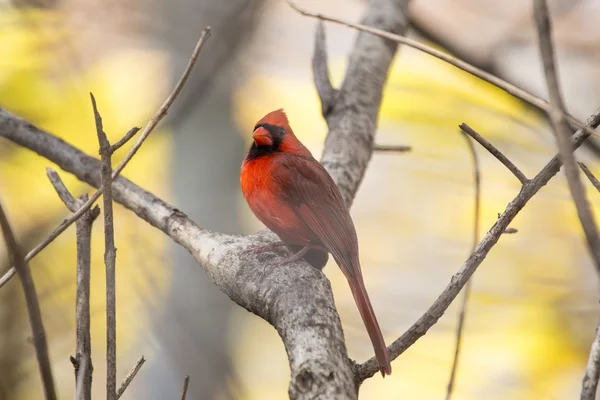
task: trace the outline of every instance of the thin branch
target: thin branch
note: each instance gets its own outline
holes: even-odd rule
[[[464,61],[435,49],[412,39],[380,29],[362,24],[358,24],[318,13],[314,13],[298,7],[293,1],[287,0],[288,4],[296,11],[302,15],[333,23],[344,26],[391,40],[397,43],[403,44],[423,52],[448,63],[485,81],[530,104],[545,111],[550,111],[549,103],[542,99],[500,78],[486,72]],[[566,119],[578,129],[583,129],[590,135],[600,136],[600,133],[590,128],[573,116],[567,114]]]
[[[458,370],[459,360],[468,302],[471,290],[472,279],[469,279],[466,284],[460,308],[456,334],[455,349],[453,360],[446,396],[446,400],[451,400]],[[481,203],[481,181],[480,166],[476,150],[468,134],[463,132],[465,138],[473,161],[474,184],[475,190],[474,203],[473,234],[472,245],[470,253],[473,253],[479,240],[480,213]]]
[[[336,89],[331,85],[328,63],[325,30],[323,22],[319,21],[317,25],[312,63],[314,81],[321,103],[323,116],[327,117],[332,110],[334,103],[336,93]]]
[[[580,399],[583,400],[595,400],[597,391],[598,382],[600,375],[600,322],[596,329],[595,337],[591,346],[584,376],[582,383],[582,387]]]
[[[76,400],[90,400],[92,393],[91,389],[92,383],[93,366],[91,356],[90,313],[90,287],[91,277],[90,273],[91,255],[91,244],[92,226],[100,211],[97,205],[76,221],[77,259],[77,265],[76,322],[76,348],[75,357],[70,357],[75,369],[76,383]],[[47,174],[49,179],[62,200],[70,211],[74,212],[89,199],[86,193],[75,200],[56,172],[51,168],[47,168]]]
[[[106,387],[107,393],[107,400],[115,400],[117,395],[116,378],[117,369],[116,366],[116,282],[115,278],[116,260],[116,250],[114,240],[113,202],[112,197],[112,149],[105,132],[103,130],[102,119],[97,107],[95,99],[92,93],[90,93],[100,150],[101,160],[101,180],[103,189],[103,203],[104,225],[105,247],[104,259],[105,263],[106,285],[106,337],[107,379]]]
[[[123,160],[114,171],[112,177],[113,181],[119,175],[135,154],[149,135],[160,121],[164,117],[183,86],[189,75],[204,44],[210,35],[210,27],[207,27],[202,33],[198,41],[186,68],[178,83],[172,92],[158,110],[154,116],[147,124],[137,141]],[[29,261],[43,250],[51,243],[74,222],[84,214],[102,194],[103,189],[101,186],[79,210],[66,219],[52,231],[50,235],[29,252],[25,257],[25,261]],[[16,271],[13,266],[5,275],[0,278],[0,289],[14,276]]]
[[[376,144],[373,149],[376,152],[408,152],[412,151],[412,147],[410,146],[398,145],[378,145]]]
[[[140,129],[141,128],[135,127],[133,128],[127,132],[125,136],[121,138],[121,139],[111,146],[111,152],[113,153],[116,151],[129,141]]]
[[[180,399],[182,400],[186,400],[187,393],[190,379],[189,375],[187,375],[184,377],[184,381]]]
[[[118,399],[122,396],[125,391],[137,374],[145,362],[146,361],[143,354],[137,361],[132,369],[123,380],[120,385],[116,393],[116,398]]]
[[[538,30],[540,48],[549,95],[551,108],[549,112],[556,138],[561,159],[564,164],[567,181],[580,221],[586,236],[590,254],[593,260],[598,274],[600,275],[600,238],[595,220],[586,196],[585,188],[581,181],[574,151],[570,138],[571,134],[565,117],[566,113],[559,87],[558,76],[552,39],[552,28],[546,0],[534,0],[534,12]]]
[[[562,164],[559,156],[555,155],[549,163],[532,179],[523,185],[517,196],[508,204],[506,209],[479,243],[471,255],[452,278],[447,286],[425,313],[402,335],[388,347],[391,360],[395,359],[425,334],[441,317],[469,279],[483,261],[489,252],[498,241],[511,222],[533,196],[559,172]],[[377,373],[379,369],[377,361],[373,357],[367,361],[357,366],[357,380],[361,382]],[[578,148],[590,135],[588,130],[579,129],[572,137],[573,147]],[[600,108],[588,120],[586,124],[595,129],[600,123]]]
[[[476,141],[505,166],[522,184],[526,184],[529,180],[521,171],[518,167],[511,162],[507,157],[494,146],[478,133],[468,125],[465,123],[458,125],[462,131]]]
[[[35,285],[28,265],[23,256],[22,251],[17,242],[10,224],[1,204],[0,205],[0,224],[9,254],[17,270],[23,289],[25,296],[33,338],[33,342],[35,349],[44,390],[46,400],[57,400],[49,356],[45,331],[43,324],[41,311],[35,288]]]
[[[579,165],[587,177],[593,185],[599,192],[600,190],[600,182],[593,174],[585,164],[579,161]]]

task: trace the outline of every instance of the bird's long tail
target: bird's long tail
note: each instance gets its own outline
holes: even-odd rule
[[[391,374],[391,366],[388,351],[377,320],[366,290],[360,270],[355,268],[354,273],[352,277],[347,277],[354,298],[361,316],[371,340],[375,352],[376,358],[380,366],[380,370],[383,376]]]

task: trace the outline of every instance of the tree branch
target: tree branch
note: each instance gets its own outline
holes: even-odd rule
[[[90,210],[85,212],[76,222],[77,258],[77,265],[76,322],[76,350],[75,357],[70,357],[75,369],[76,385],[76,400],[91,400],[91,394],[93,367],[91,356],[90,311],[90,286],[91,242],[92,226],[99,213],[100,209],[96,206]],[[49,179],[63,202],[70,211],[74,212],[88,200],[88,194],[83,195],[78,199],[74,199],[54,169],[48,168],[47,173]]]
[[[597,391],[598,382],[600,375],[600,323],[596,329],[595,337],[591,346],[588,360],[584,376],[582,383],[582,387],[580,399],[583,400],[595,400]]]
[[[412,147],[411,146],[399,145],[379,145],[375,144],[373,150],[376,152],[408,152],[412,151]]]
[[[126,376],[121,383],[116,393],[116,399],[119,399],[133,380],[145,362],[146,361],[143,354],[137,361],[133,368]]]
[[[296,11],[302,15],[348,27],[363,32],[367,32],[382,38],[388,39],[400,44],[403,44],[423,52],[448,63],[485,81],[530,104],[549,113],[550,107],[548,102],[498,77],[484,71],[464,61],[412,39],[381,29],[363,24],[358,24],[318,13],[314,13],[303,9],[299,7],[292,1],[288,0],[288,4]],[[582,122],[569,114],[565,115],[569,122],[578,129],[584,129],[589,135],[600,136],[600,133],[595,131]]]
[[[579,218],[587,239],[588,247],[598,273],[600,276],[600,238],[594,217],[586,197],[585,188],[581,182],[573,147],[569,139],[571,134],[565,117],[566,113],[559,87],[557,70],[555,62],[555,57],[551,34],[552,29],[546,0],[534,0],[534,12],[537,25],[541,53],[550,100],[550,109],[549,114],[555,134],[561,159],[564,164],[567,181]]]
[[[184,377],[184,381],[180,399],[183,400],[185,400],[187,395],[188,388],[190,379],[189,375],[187,375]]]
[[[494,146],[478,133],[468,125],[465,123],[458,125],[462,131],[476,141],[505,166],[522,184],[526,184],[528,182],[528,178],[521,172],[519,168],[512,163],[507,157]]]
[[[468,302],[471,290],[472,281],[470,278],[466,284],[461,304],[460,303],[459,315],[456,333],[455,349],[448,386],[446,394],[446,400],[450,400],[452,397],[459,365],[459,361]],[[479,239],[479,234],[481,199],[481,181],[480,166],[476,150],[468,134],[463,131],[463,135],[467,142],[468,148],[472,158],[473,164],[473,175],[475,192],[474,201],[474,210],[472,247],[470,253],[474,252]]]
[[[523,185],[519,193],[508,205],[506,209],[479,243],[471,255],[452,278],[447,286],[425,313],[401,336],[388,347],[391,359],[395,359],[425,334],[438,320],[444,313],[466,283],[488,254],[512,221],[532,197],[558,173],[562,164],[557,154],[534,178]],[[357,367],[357,379],[361,381],[374,375],[378,370],[377,362],[374,357]],[[573,148],[578,148],[589,136],[590,129],[580,129],[572,137]],[[595,129],[600,123],[600,108],[588,120],[586,124]]]
[[[322,21],[318,21],[315,37],[315,42],[312,63],[313,75],[314,81],[322,106],[322,115],[326,117],[332,110],[334,104],[336,93],[336,89],[332,86],[329,73],[325,31],[324,25]]]
[[[210,36],[210,27],[207,27],[202,33],[198,41],[186,68],[182,76],[173,91],[158,110],[151,120],[147,124],[139,138],[123,160],[117,167],[112,175],[112,179],[116,178],[130,161],[146,139],[156,126],[167,113],[170,107],[181,90],[189,75],[205,42]],[[84,205],[52,231],[50,235],[40,243],[25,256],[25,261],[29,261],[43,250],[51,243],[74,222],[86,212],[101,195],[103,188],[100,186],[97,190]],[[21,120],[19,124],[9,118],[7,119],[3,118],[2,121],[5,125],[0,128],[4,130],[22,129],[26,130],[32,127],[30,124]],[[5,275],[0,278],[0,288],[10,280],[14,275],[16,271],[13,266]],[[0,111],[5,112],[1,108]]]
[[[354,399],[357,395],[352,366],[347,354],[339,317],[336,311],[329,282],[324,275],[303,261],[274,268],[263,269],[264,262],[272,261],[273,253],[252,254],[241,257],[242,251],[252,245],[264,244],[274,240],[273,233],[265,232],[243,237],[221,234],[202,229],[183,213],[122,177],[113,180],[114,199],[166,234],[189,251],[207,272],[215,284],[236,303],[266,320],[276,328],[284,343],[290,364],[291,376],[289,394],[292,399],[345,398]],[[395,43],[368,34],[360,33],[352,53],[345,78],[332,110],[326,118],[329,128],[322,161],[339,186],[345,200],[349,205],[361,181],[371,155],[373,140],[382,92],[388,69],[397,48]],[[88,156],[61,140],[0,109],[0,135],[32,150],[56,163],[62,168],[95,187],[101,186],[98,160]],[[406,29],[407,0],[372,0],[363,22],[398,33]]]
[[[593,185],[599,192],[600,190],[600,183],[598,180],[584,163],[580,162],[579,161],[579,165],[587,177]]]
[[[28,265],[16,240],[10,224],[1,204],[0,205],[0,225],[8,251],[18,273],[23,289],[25,296],[33,338],[33,342],[35,349],[44,390],[46,400],[57,400],[49,356],[45,331],[42,319],[41,311],[35,288],[35,285]]]
[[[116,376],[117,372],[116,359],[116,281],[115,277],[116,261],[116,250],[114,240],[113,204],[112,195],[112,152],[113,150],[103,129],[102,119],[97,107],[95,99],[92,93],[90,95],[93,109],[98,140],[100,148],[99,152],[101,156],[101,186],[103,189],[103,202],[105,249],[104,258],[105,264],[106,286],[106,336],[107,380],[106,384],[107,400],[115,400],[117,396]]]

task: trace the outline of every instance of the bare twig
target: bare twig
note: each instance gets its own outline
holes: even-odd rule
[[[187,395],[188,388],[190,379],[189,375],[187,375],[184,377],[184,381],[180,399],[183,400],[185,400]]]
[[[600,183],[598,180],[584,163],[580,162],[579,161],[579,165],[587,177],[593,185],[599,192],[600,190]]]
[[[113,181],[119,175],[135,154],[149,135],[160,121],[166,114],[185,83],[191,71],[204,44],[210,35],[210,27],[207,27],[202,33],[198,41],[186,68],[175,88],[148,123],[134,145],[123,160],[114,171],[112,177]],[[29,261],[43,250],[52,242],[74,222],[83,215],[101,195],[104,188],[100,187],[79,210],[66,219],[52,231],[50,235],[29,252],[25,257],[25,261]],[[5,275],[0,278],[0,288],[13,277],[16,271],[13,266]]]
[[[288,4],[295,10],[302,15],[337,24],[361,31],[365,32],[403,44],[433,56],[477,77],[536,107],[546,111],[550,111],[549,103],[542,99],[500,78],[486,72],[464,61],[435,49],[412,39],[373,27],[362,24],[358,24],[318,13],[314,13],[298,7],[293,1],[288,0]],[[569,122],[579,129],[583,129],[590,135],[600,136],[600,133],[595,131],[587,126],[576,118],[568,114],[565,116]]]
[[[580,399],[583,400],[595,400],[597,391],[598,382],[600,375],[600,322],[596,329],[595,337],[591,346],[584,376],[582,383],[582,387]]]
[[[460,308],[456,334],[455,349],[451,371],[446,394],[446,400],[451,400],[458,370],[459,360],[468,302],[471,290],[472,279],[469,279],[466,284]],[[470,254],[474,252],[479,239],[480,212],[481,198],[481,178],[479,161],[473,144],[467,133],[463,133],[468,145],[469,151],[472,157],[473,164],[474,182],[475,191],[474,202],[473,236]]]
[[[471,276],[483,261],[489,252],[498,241],[511,222],[533,196],[559,172],[562,164],[559,156],[555,155],[552,159],[535,177],[523,185],[519,193],[508,205],[506,209],[479,243],[472,254],[464,263],[456,274],[452,276],[451,281],[430,307],[408,330],[388,347],[391,360],[395,359],[427,332],[438,320],[444,313]],[[377,361],[373,358],[357,366],[357,380],[361,382],[375,374],[379,369]],[[578,148],[589,136],[589,130],[580,129],[572,137],[573,147]],[[600,108],[587,120],[587,125],[594,128],[600,124]]]
[[[91,400],[91,394],[93,367],[91,356],[90,311],[90,287],[91,277],[90,273],[91,255],[91,242],[92,226],[99,213],[100,209],[96,206],[90,210],[86,211],[76,222],[77,258],[77,282],[76,305],[76,350],[75,357],[70,357],[75,369],[76,383],[76,400]],[[56,172],[52,168],[47,168],[47,174],[49,179],[62,200],[70,211],[74,212],[89,199],[87,194],[82,195],[79,199],[74,199]]]
[[[124,137],[123,137],[117,142],[111,146],[111,150],[113,153],[123,146],[125,144],[140,130],[137,126],[129,130]]]
[[[17,242],[10,224],[1,204],[0,205],[0,224],[10,257],[16,268],[24,291],[33,337],[33,342],[35,349],[44,390],[46,400],[56,400],[56,395],[51,366],[48,352],[46,336],[39,303],[37,296],[33,279],[28,265],[23,256],[22,251]]]
[[[116,398],[119,399],[130,384],[137,374],[145,362],[146,361],[143,354],[137,361],[134,366],[123,380],[120,385],[116,393]]]
[[[376,152],[408,152],[412,151],[412,147],[410,146],[398,145],[375,145],[373,150]]]
[[[577,210],[578,216],[586,236],[590,254],[593,260],[598,274],[600,275],[600,238],[595,220],[586,196],[585,188],[581,181],[573,147],[570,139],[571,133],[566,120],[566,113],[559,87],[558,76],[552,39],[552,28],[546,0],[534,0],[534,12],[537,25],[541,53],[551,105],[549,113],[557,141],[560,156],[563,163],[569,189]]]
[[[100,150],[101,160],[101,180],[103,189],[103,203],[105,246],[104,259],[105,263],[106,285],[106,328],[107,382],[106,386],[107,390],[107,400],[115,400],[117,395],[116,378],[116,288],[115,274],[116,264],[116,250],[114,240],[113,204],[112,197],[112,149],[105,132],[103,130],[102,118],[98,110],[94,96],[90,92]]]
[[[315,85],[322,105],[322,114],[325,118],[332,110],[336,93],[336,89],[332,86],[329,73],[327,55],[324,23],[320,20],[317,25],[317,28],[315,36],[315,43],[312,61],[313,76]]]
[[[462,131],[476,141],[498,160],[523,184],[528,183],[528,178],[521,172],[519,168],[514,165],[507,157],[494,146],[478,133],[468,125],[465,123],[458,125]]]

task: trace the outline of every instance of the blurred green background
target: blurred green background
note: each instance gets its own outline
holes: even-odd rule
[[[268,112],[283,106],[298,137],[318,156],[327,130],[309,69],[316,21],[298,15],[282,1],[250,0],[17,0],[0,2],[0,105],[89,153],[99,154],[88,93],[94,92],[110,141],[115,141],[134,125],[144,126],[178,78],[203,27],[211,25],[214,32],[200,58],[194,73],[166,120],[125,170],[123,175],[181,209],[204,227],[230,233],[249,233],[263,228],[246,206],[239,189],[239,169],[255,122]],[[473,224],[472,160],[456,125],[465,121],[500,149],[531,178],[555,153],[554,141],[544,115],[501,91],[442,62],[408,48],[401,48],[391,69],[380,116],[377,143],[411,145],[412,153],[374,155],[352,210],[359,237],[365,280],[387,342],[399,336],[427,309],[470,253]],[[455,399],[564,399],[577,397],[590,343],[598,318],[598,283],[562,173],[558,175],[515,219],[516,234],[504,236],[474,276]],[[122,379],[142,353],[148,360],[122,399],[178,398],[185,373],[191,375],[189,399],[286,399],[289,373],[284,347],[271,325],[241,309],[215,288],[189,255],[122,207],[116,205],[118,378]],[[539,62],[529,1],[413,0],[411,4],[412,36],[452,53],[545,97],[543,76]],[[75,233],[72,227],[31,263],[46,326],[55,378],[61,398],[73,396],[74,379],[69,357],[75,350]],[[569,111],[583,120],[600,104],[600,31],[596,28],[600,10],[595,1],[551,1],[561,78]],[[0,138],[0,195],[24,248],[31,249],[68,214],[44,174],[49,162]],[[393,363],[394,374],[384,380],[378,375],[364,383],[360,393],[362,399],[440,399],[445,393],[453,353],[457,311],[455,304],[432,330]],[[0,290],[0,399],[35,399],[42,393],[22,292],[16,278]],[[105,350],[103,228],[100,218],[94,225],[92,273],[92,337],[95,397],[104,396]],[[481,231],[485,233],[520,188],[516,178],[478,146],[482,176]],[[331,281],[351,357],[359,362],[371,357],[372,349],[344,277],[333,262],[324,270]],[[357,32],[327,24],[327,39],[333,82],[339,84]],[[360,0],[303,0],[300,6],[357,22],[368,4]],[[577,156],[600,174],[596,155],[584,147]],[[61,172],[74,195],[91,189]],[[587,181],[589,199],[597,214],[600,209],[600,196]],[[9,268],[5,248],[0,244],[0,273]],[[115,156],[115,164],[127,152],[127,145]]]

